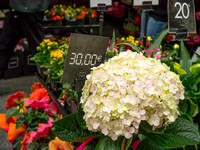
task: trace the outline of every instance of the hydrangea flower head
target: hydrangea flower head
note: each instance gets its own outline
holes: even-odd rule
[[[133,133],[137,133],[140,124],[142,120],[146,120],[154,129],[175,121],[178,116],[178,104],[180,99],[184,99],[184,87],[179,79],[179,76],[172,72],[171,72],[169,67],[158,60],[151,58],[147,58],[142,55],[135,52],[127,51],[119,54],[119,55],[112,58],[107,62],[93,69],[93,70],[87,77],[83,90],[81,100],[83,111],[85,112],[84,119],[86,122],[88,129],[95,132],[99,131],[115,140],[120,136],[124,136],[128,139],[131,138]]]

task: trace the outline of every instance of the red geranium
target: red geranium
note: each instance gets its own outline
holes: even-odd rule
[[[15,103],[18,101],[20,103],[22,98],[26,97],[25,96],[25,93],[20,91],[18,91],[18,92],[14,94],[9,96],[5,106],[6,109],[8,109],[12,107],[16,107],[20,104]]]
[[[169,35],[166,37],[166,40],[171,41],[173,40],[173,36]]]
[[[48,94],[46,89],[44,88],[40,88],[42,89],[36,89],[30,96],[30,100],[38,100],[39,101],[44,98],[48,99],[49,102],[50,98]]]
[[[43,88],[43,85],[40,83],[33,83],[35,84],[31,86],[31,91],[33,92],[37,89]]]

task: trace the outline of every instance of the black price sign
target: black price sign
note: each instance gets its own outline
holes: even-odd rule
[[[104,62],[106,51],[108,44],[109,38],[105,37],[89,35],[79,34],[72,34],[70,37],[70,41],[68,50],[67,55],[65,61],[64,69],[63,73],[62,82],[74,82],[74,80],[80,77],[84,77],[91,72],[91,68],[99,65]]]
[[[187,33],[196,33],[195,13],[194,2],[193,0],[192,0],[168,0],[168,14],[169,32],[172,33],[176,33],[181,27],[181,29],[183,28],[187,30]]]

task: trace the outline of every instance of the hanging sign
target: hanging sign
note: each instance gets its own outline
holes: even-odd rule
[[[194,2],[193,0],[168,0],[168,20],[169,32],[171,33],[175,33],[179,30],[177,29],[183,28],[187,30],[187,33],[196,33],[195,13]]]
[[[98,4],[105,4],[107,6],[111,6],[112,4],[112,0],[90,0],[90,7],[98,7]]]
[[[153,6],[154,5],[158,5],[159,4],[159,0],[133,0],[133,5],[136,6],[142,6],[144,2],[151,2]]]
[[[98,66],[102,63],[104,62],[106,52],[108,44],[109,38],[107,37],[89,35],[79,34],[72,34],[71,33],[69,46],[67,54],[65,61],[63,74],[62,78],[62,82],[74,82],[74,80],[80,77],[84,77],[91,72],[91,68],[94,67]]]

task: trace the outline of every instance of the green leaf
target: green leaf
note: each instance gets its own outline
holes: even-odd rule
[[[113,141],[110,137],[104,136],[103,136],[98,142],[96,146],[95,150],[119,150],[121,149],[121,145],[123,141],[123,137],[119,137],[116,141]]]
[[[163,30],[160,34],[157,35],[157,36],[152,42],[149,48],[147,49],[152,50],[156,48],[160,48],[161,42],[162,44],[163,39],[167,34],[168,33],[168,29]]]
[[[131,48],[137,52],[137,53],[141,53],[142,51],[140,48],[135,45],[131,43],[119,43],[116,45],[127,45],[131,47],[133,47]]]
[[[48,145],[47,147],[44,147],[40,150],[49,150],[49,149]]]
[[[38,150],[39,146],[39,144],[35,142],[32,142],[32,144],[31,142],[27,148],[27,150]]]
[[[96,143],[95,143],[91,141],[92,142],[87,143],[83,149],[84,150],[94,150],[96,146]]]
[[[184,94],[184,98],[187,99],[189,99],[195,97],[195,93],[192,91],[186,91]]]
[[[100,133],[96,132],[91,132],[85,129],[82,129],[79,125],[77,119],[77,114],[75,113],[76,114],[71,114],[66,116],[62,119],[55,122],[54,121],[55,132],[56,134],[59,138],[60,139],[64,141],[70,141],[68,142],[74,141],[78,141],[80,138],[83,142],[84,141],[90,137],[99,137],[100,135]]]
[[[193,101],[189,99],[189,105],[188,114],[192,117],[196,116],[198,113],[198,105],[193,102]]]
[[[22,125],[26,120],[26,118],[19,118],[16,122],[16,129],[17,129],[22,126]]]
[[[24,137],[22,136],[19,137],[15,138],[14,142],[13,140],[13,145],[12,146],[14,150],[20,150],[22,146],[21,144],[21,140],[22,142]]]
[[[17,107],[13,107],[9,109],[8,109],[6,113],[6,120],[12,116],[16,116],[19,112],[19,108],[18,110]]]
[[[112,39],[109,46],[109,50],[112,51],[115,45],[115,37],[116,39],[115,34],[115,30],[113,30],[113,34]]]
[[[128,149],[132,143],[133,139],[133,135],[131,138],[126,140],[125,150],[129,150]]]
[[[84,112],[82,108],[80,103],[78,106],[77,120],[79,125],[79,126],[83,128],[83,129],[87,129],[86,123],[84,119],[83,120]]]
[[[157,147],[153,146],[149,139],[144,139],[146,140],[141,141],[137,147],[137,149],[135,150],[163,150],[165,149],[159,148],[155,148]]]
[[[179,148],[188,145],[200,144],[200,138],[198,130],[198,126],[187,120],[182,118],[177,118],[175,122],[169,125],[168,126],[164,132],[165,133],[157,132],[147,132],[141,133],[148,138],[153,145],[154,146],[158,148]]]
[[[181,68],[185,70],[187,73],[185,76],[187,77],[191,75],[190,67],[192,66],[192,61],[190,59],[190,55],[185,46],[183,41],[181,41],[181,61],[180,59]]]

